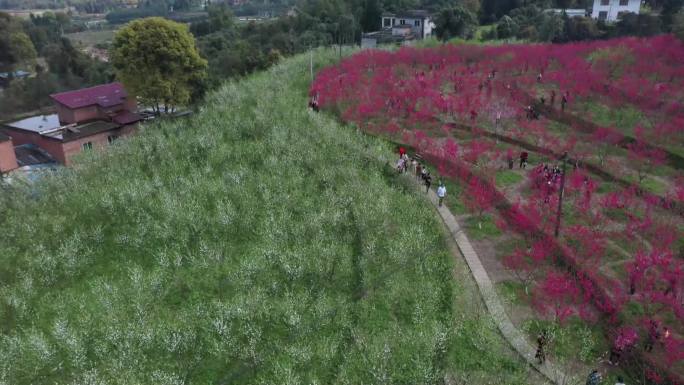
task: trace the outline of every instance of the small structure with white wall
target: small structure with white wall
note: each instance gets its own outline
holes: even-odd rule
[[[587,10],[585,9],[548,9],[547,12],[552,12],[561,15],[564,13],[570,18],[575,17],[586,17],[587,15]]]
[[[614,22],[620,19],[625,13],[632,13],[639,14],[641,2],[641,0],[594,0],[591,17],[598,20],[608,22]]]
[[[403,29],[410,28],[416,39],[423,39],[432,35],[435,25],[431,18],[429,12],[422,10],[413,10],[397,13],[383,13],[381,28],[384,29]],[[397,34],[404,34],[398,32]]]

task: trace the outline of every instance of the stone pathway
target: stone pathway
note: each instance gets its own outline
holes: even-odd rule
[[[553,383],[559,385],[565,385],[572,382],[572,378],[564,373],[555,365],[548,361],[542,365],[538,365],[535,357],[536,347],[531,345],[520,330],[515,327],[508,316],[491,280],[466,235],[459,225],[454,216],[446,206],[438,207],[438,198],[432,189],[426,196],[434,206],[454,239],[474,278],[487,308],[492,317],[503,336],[518,353],[533,367]],[[420,186],[420,191],[424,193],[424,187]]]

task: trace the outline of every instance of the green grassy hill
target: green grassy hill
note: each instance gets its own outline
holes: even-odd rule
[[[148,126],[138,137],[116,144],[109,152],[88,154],[76,167],[44,182],[36,191],[0,191],[0,384],[313,384],[438,383],[446,377],[472,384],[529,384],[532,380],[525,365],[510,353],[483,310],[464,265],[452,262],[441,227],[429,205],[385,164],[392,155],[388,145],[305,109],[308,84],[308,56],[299,56],[239,82],[228,84],[209,97],[205,107],[193,118]],[[316,53],[317,66],[331,64],[336,56],[329,50]]]

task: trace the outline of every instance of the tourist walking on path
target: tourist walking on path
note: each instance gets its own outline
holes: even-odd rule
[[[547,343],[547,335],[546,331],[543,331],[538,335],[537,340],[537,350],[535,356],[535,357],[540,365],[544,363],[545,361],[545,347]]]
[[[430,172],[426,172],[424,179],[426,187],[426,192],[427,194],[429,190],[431,185],[431,177],[429,173]]]
[[[404,170],[405,166],[403,158],[399,158],[396,165],[396,168],[399,173],[402,173]]]
[[[318,94],[317,92],[315,95],[313,95],[309,102],[309,106],[314,112],[318,112],[319,111]]]
[[[602,377],[598,371],[599,370],[594,369],[589,375],[586,382],[586,385],[598,385],[602,382]]]
[[[520,160],[519,167],[524,169],[525,167],[526,169],[529,154],[527,152],[523,151],[520,155]]]
[[[439,186],[437,190],[437,195],[439,199],[439,207],[441,207],[443,203],[443,201],[446,195],[446,188],[443,182],[441,181],[440,180]]]

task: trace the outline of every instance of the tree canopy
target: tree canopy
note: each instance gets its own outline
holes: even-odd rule
[[[125,85],[129,91],[141,98],[143,102],[150,105],[158,111],[162,107],[167,112],[178,106],[189,102],[196,86],[206,75],[207,61],[201,58],[196,47],[194,37],[188,32],[188,26],[161,18],[154,17],[134,21],[122,28],[115,36],[111,52],[111,60],[118,77]]]
[[[450,8],[446,8],[439,12],[436,18],[436,35],[443,41],[456,37],[466,38],[471,37],[477,24],[477,20],[474,14],[467,9],[461,6],[457,6]]]

